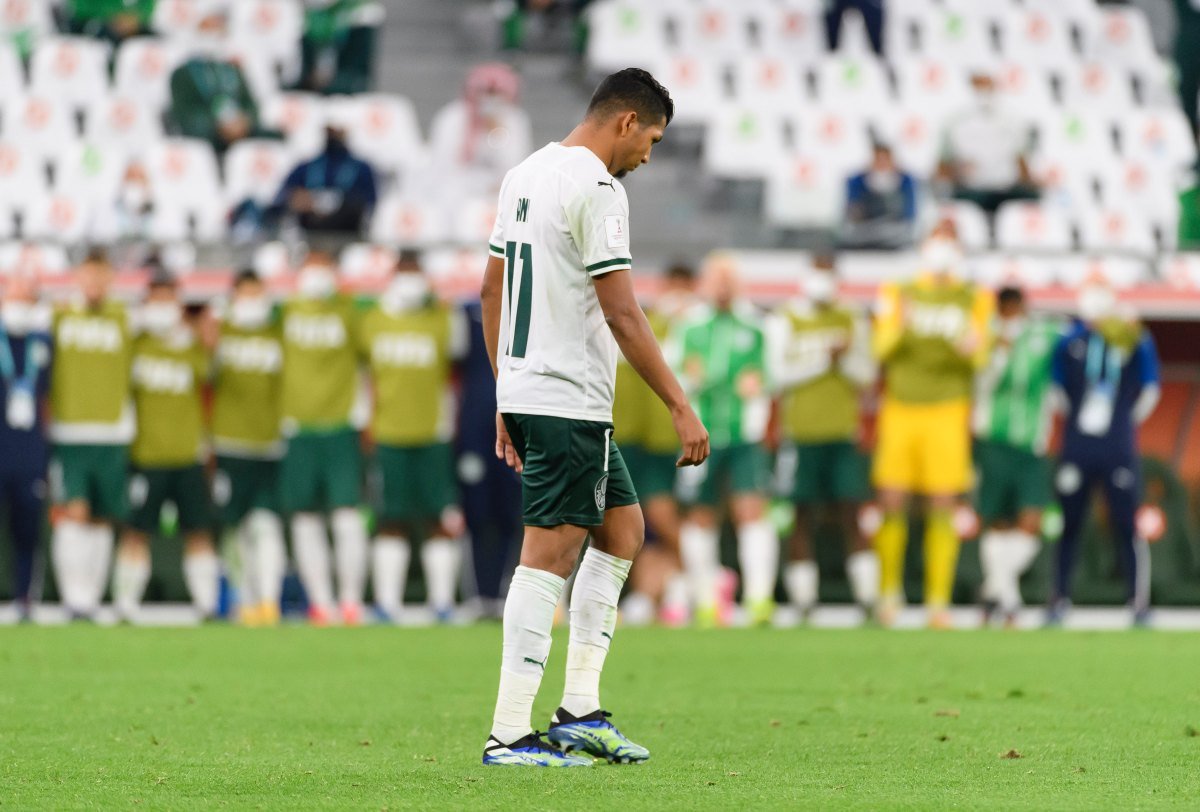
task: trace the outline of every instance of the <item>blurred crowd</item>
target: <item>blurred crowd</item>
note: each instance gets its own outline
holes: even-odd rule
[[[318,624],[401,620],[412,557],[419,552],[428,609],[440,620],[454,620],[460,599],[481,597],[484,611],[495,612],[520,542],[519,482],[494,455],[494,390],[477,304],[464,308],[438,298],[418,254],[402,254],[378,298],[343,293],[333,257],[314,249],[280,299],[249,269],[217,301],[185,303],[171,274],[155,272],[140,303],[126,307],[111,294],[112,268],[98,251],[78,267],[72,297],[52,307],[40,294],[36,274],[8,276],[0,305],[0,391],[6,404],[0,442],[18,605],[27,617],[41,592],[37,563],[48,502],[53,506],[50,558],[60,599],[75,618],[93,618],[107,595],[120,619],[138,619],[153,554],[166,536],[182,540],[184,581],[200,617],[216,615],[220,580],[236,586],[236,617],[250,625],[277,624],[289,560],[302,584],[309,620]],[[1157,356],[1149,334],[1100,279],[1081,288],[1076,319],[1061,321],[1031,312],[1020,289],[987,290],[967,280],[953,223],[945,220],[922,242],[920,274],[882,287],[874,309],[860,312],[842,301],[835,257],[796,270],[796,295],[767,314],[744,299],[736,260],[722,254],[708,257],[698,277],[685,265],[669,269],[646,312],[712,436],[713,455],[703,468],[677,473],[670,417],[625,364],[618,368],[614,431],[645,507],[652,543],[635,568],[624,610],[629,622],[771,623],[778,588],[802,615],[816,605],[819,579],[812,543],[816,527],[832,521],[845,543],[847,577],[864,615],[891,624],[904,601],[903,570],[908,536],[921,533],[926,576],[922,597],[932,626],[947,626],[961,533],[955,512],[973,503],[985,525],[979,548],[985,579],[980,600],[989,617],[1011,621],[1021,603],[1019,579],[1041,548],[1041,513],[1056,500],[1064,516],[1049,618],[1058,623],[1069,607],[1072,569],[1092,491],[1102,488],[1132,610],[1140,621],[1148,610],[1144,557],[1134,522],[1140,485],[1135,428],[1155,407],[1159,385]],[[721,528],[728,528],[736,550],[736,573],[721,560]],[[1052,416],[1063,424],[1055,460],[1049,456]]]

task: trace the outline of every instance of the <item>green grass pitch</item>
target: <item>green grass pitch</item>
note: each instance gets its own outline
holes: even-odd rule
[[[619,631],[605,676],[604,697],[619,726],[654,753],[648,765],[561,771],[484,768],[479,763],[496,689],[500,628],[483,626],[463,629],[179,629],[13,628],[0,631],[0,807],[7,809],[360,809],[520,808],[591,809],[1200,809],[1200,646],[1195,635],[1166,633],[920,632],[789,630],[679,631],[644,629]],[[544,724],[561,691],[566,634],[558,635],[534,718]]]

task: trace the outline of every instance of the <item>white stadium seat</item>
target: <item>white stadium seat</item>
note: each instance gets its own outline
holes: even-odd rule
[[[1049,77],[1043,69],[1029,66],[1019,62],[1004,61],[998,66],[994,74],[1000,100],[1007,111],[1034,120],[1058,114],[1060,108],[1054,97]]]
[[[1082,62],[1062,72],[1060,79],[1064,105],[1081,109],[1090,109],[1115,119],[1124,115],[1137,104],[1130,75],[1126,70],[1110,66],[1100,62]]]
[[[896,67],[899,103],[906,108],[945,114],[959,111],[970,103],[972,96],[967,73],[942,59],[922,58],[903,62]]]
[[[200,24],[209,15],[225,11],[230,4],[229,0],[157,0],[150,26],[157,32],[166,36],[186,40],[196,38]]]
[[[251,264],[258,275],[264,279],[272,279],[287,276],[291,270],[291,261],[289,249],[285,243],[278,241],[263,243],[255,249]]]
[[[46,35],[53,33],[56,29],[50,1],[46,0],[6,0],[0,4],[0,40],[14,42],[20,40],[35,41]]]
[[[743,9],[743,5],[754,0],[742,0],[738,3],[719,2],[719,0],[694,0],[694,2],[683,4],[672,10],[676,37],[675,50],[690,54],[702,54],[710,58],[735,58],[747,52],[750,48],[749,21]]]
[[[229,206],[233,207],[248,199],[252,200],[261,205],[267,205],[274,199],[287,175],[298,162],[285,142],[263,139],[246,139],[235,143],[224,156],[224,172],[226,199]]]
[[[936,169],[941,154],[943,121],[941,117],[929,114],[924,107],[904,109],[882,120],[871,122],[877,137],[892,148],[898,164],[905,170],[920,178],[930,177]]]
[[[1017,11],[1007,14],[999,22],[1001,49],[1006,60],[1019,62],[1028,66],[1054,70],[1059,70],[1071,67],[1080,57],[1073,43],[1069,23],[1060,16],[1037,9]]]
[[[737,101],[742,104],[753,105],[798,105],[808,100],[808,93],[800,70],[795,63],[782,56],[748,56],[733,64],[733,84]],[[675,93],[675,85],[668,83],[671,93]]]
[[[1133,111],[1116,121],[1123,154],[1128,157],[1142,158],[1169,170],[1181,169],[1190,166],[1196,161],[1197,145],[1186,119],[1178,107]]]
[[[1049,287],[1055,283],[1058,275],[1059,258],[1033,255],[993,253],[968,258],[968,266],[971,278],[983,285],[993,288],[1012,286],[1031,288]]]
[[[70,261],[66,250],[63,246],[52,243],[40,243],[32,241],[12,242],[0,245],[0,273],[9,273],[20,270],[34,273],[41,276],[62,274],[70,268]]]
[[[445,221],[438,210],[427,205],[427,201],[420,199],[409,199],[399,195],[389,195],[383,199],[373,215],[369,238],[374,242],[400,248],[424,248],[444,241],[448,235]]]
[[[682,55],[666,55],[656,74],[669,90],[676,106],[674,123],[686,126],[707,126],[716,114],[727,101],[727,94],[725,90],[724,69],[721,63],[696,56]]]
[[[1079,218],[1080,226],[1081,245],[1084,250],[1106,252],[1121,252],[1147,256],[1153,255],[1157,249],[1152,226],[1143,213],[1123,207],[1111,208],[1092,208],[1083,211]]]
[[[194,237],[203,241],[219,239],[224,234],[226,212],[215,156],[209,143],[195,139],[169,138],[152,147],[147,153],[146,166],[154,196],[155,212],[151,228],[157,241],[173,241]]]
[[[452,241],[463,246],[471,246],[483,244],[489,238],[495,222],[497,210],[496,197],[490,195],[468,199],[454,206],[451,211],[450,234]]]
[[[833,229],[843,218],[845,202],[845,176],[831,167],[820,154],[791,155],[782,166],[770,174],[766,185],[765,208],[767,220],[771,225],[782,228]]]
[[[304,8],[297,0],[238,0],[230,5],[229,27],[230,37],[236,42],[250,46],[269,58],[277,76],[289,84],[299,78],[300,64],[300,43],[304,28]]]
[[[28,196],[39,194],[47,187],[47,178],[41,156],[22,143],[6,140],[0,140],[0,207],[10,210],[20,206]]]
[[[81,243],[91,238],[91,205],[87,199],[70,193],[56,192],[35,197],[26,208],[23,232],[26,239],[52,241],[68,245]]]
[[[858,113],[850,114],[834,110],[813,109],[803,113],[793,124],[797,149],[807,155],[818,156],[834,170],[846,176],[865,170],[872,157],[872,143],[868,120]]]
[[[593,72],[606,74],[630,66],[652,69],[657,56],[667,49],[665,22],[660,10],[637,0],[605,0],[592,4],[586,11],[590,31],[586,55],[587,63]]]
[[[1031,171],[1042,190],[1041,198],[1043,203],[1067,213],[1085,207],[1096,206],[1095,171],[1098,165],[1084,154],[1078,155],[1068,150],[1052,154],[1038,153],[1032,162]]]
[[[26,85],[24,71],[20,58],[13,43],[0,40],[0,102],[7,98],[24,94]]]
[[[81,141],[73,144],[58,162],[54,186],[56,190],[74,195],[88,201],[98,207],[111,207],[115,201],[128,164],[128,156],[124,150],[95,145]]]
[[[123,42],[116,52],[114,72],[114,88],[117,93],[136,97],[146,104],[158,110],[165,109],[170,99],[170,76],[183,59],[183,51],[168,40],[155,37],[134,37]]]
[[[1111,161],[1116,155],[1111,119],[1095,115],[1092,111],[1064,111],[1057,116],[1042,123],[1038,150],[1039,154],[1058,160],[1082,163]]]
[[[324,129],[329,119],[330,110],[322,97],[312,93],[286,92],[278,95],[262,106],[262,120],[265,126],[283,133],[294,152],[301,158],[310,158],[319,151],[324,141]]]
[[[1054,251],[1069,251],[1072,247],[1072,230],[1065,214],[1051,207],[1034,202],[1011,201],[1002,205],[996,213],[996,245],[1003,250]]]
[[[822,61],[816,68],[816,100],[822,108],[861,113],[882,114],[894,105],[883,65],[873,57],[853,57],[831,56]]]
[[[55,97],[30,92],[22,97],[10,99],[3,104],[3,136],[6,140],[19,144],[46,163],[52,163],[76,140],[76,127],[71,113],[67,106]]]
[[[985,20],[978,14],[967,14],[957,11],[931,8],[925,14],[920,27],[921,35],[921,50],[924,54],[942,59],[965,70],[990,69],[996,64],[998,57],[989,35]]]
[[[84,135],[87,140],[98,145],[115,148],[130,154],[142,152],[164,137],[161,117],[156,109],[143,103],[135,96],[122,94],[98,97],[86,109]]]
[[[1174,231],[1179,213],[1179,199],[1176,193],[1171,173],[1153,162],[1136,158],[1123,158],[1101,167],[1099,176],[1102,200],[1107,207],[1125,207],[1141,213],[1150,222],[1161,229]]]
[[[990,235],[987,215],[978,205],[968,201],[951,201],[938,206],[938,218],[947,218],[955,223],[959,241],[968,252],[977,252],[986,250],[990,244]]]
[[[39,41],[32,55],[30,67],[30,87],[33,93],[54,97],[77,109],[81,109],[95,99],[108,93],[108,61],[110,50],[106,43],[84,37],[51,37]]]
[[[346,97],[338,102],[330,115],[347,128],[351,150],[380,170],[400,172],[411,169],[422,161],[425,151],[417,117],[412,103],[407,97],[377,93]]]
[[[1088,37],[1089,53],[1090,58],[1111,66],[1140,71],[1150,68],[1161,61],[1155,50],[1150,25],[1143,10],[1134,5],[1108,5],[1098,12]]]
[[[784,138],[783,121],[777,112],[770,112],[757,108],[732,105],[718,110],[706,132],[703,149],[703,165],[709,174],[719,178],[738,180],[752,180],[765,178],[775,172],[779,162],[786,153]]]
[[[1072,255],[1060,259],[1057,264],[1057,281],[1061,284],[1075,289],[1090,281],[1101,280],[1118,289],[1128,289],[1148,280],[1148,268],[1144,260],[1131,257],[1091,255]]]
[[[747,14],[757,32],[759,47],[764,54],[802,64],[807,64],[816,61],[826,50],[825,35],[821,0],[780,0],[782,2],[763,4],[748,10]]]
[[[1157,275],[1158,279],[1174,287],[1195,290],[1200,290],[1200,253],[1194,252],[1185,253],[1171,253],[1163,255],[1159,260],[1157,266]]]

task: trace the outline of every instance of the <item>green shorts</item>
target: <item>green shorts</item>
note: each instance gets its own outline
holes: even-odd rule
[[[276,460],[248,458],[218,455],[213,487],[213,500],[220,510],[222,525],[228,528],[237,527],[249,513],[260,509],[278,513],[278,471],[280,463]]]
[[[446,508],[459,504],[452,447],[447,443],[405,447],[380,445],[376,449],[374,476],[375,505],[379,519],[384,522],[438,522]]]
[[[178,517],[178,528],[181,533],[210,529],[213,518],[209,496],[209,488],[203,468],[198,464],[180,467],[160,468],[134,468],[129,480],[129,499],[131,507],[128,525],[148,535],[159,531],[163,506],[168,502],[174,503]]]
[[[621,453],[611,438],[613,427],[611,423],[526,414],[504,414],[503,418],[515,448],[524,465],[522,477],[522,501],[524,525],[538,527],[555,527],[567,524],[584,527],[601,526],[606,509],[638,504],[638,498]]]
[[[713,448],[707,461],[697,469],[686,469],[681,482],[682,500],[687,504],[716,507],[729,495],[748,493],[766,493],[769,486],[769,466],[764,449],[759,444],[745,443],[722,448]]]
[[[976,442],[975,450],[978,473],[978,511],[982,522],[1015,521],[1024,510],[1044,509],[1052,500],[1052,467],[1048,458],[1006,444],[982,440]]]
[[[124,522],[129,510],[127,483],[129,468],[129,448],[125,445],[100,445],[58,444],[53,447],[51,478],[54,501],[59,504],[80,500],[87,501],[92,518]]]
[[[678,455],[672,452],[664,453],[648,451],[639,446],[627,446],[620,449],[636,492],[643,502],[662,496],[672,496],[675,490],[677,471],[676,462]]]
[[[362,462],[358,432],[348,429],[325,433],[302,433],[289,439],[286,452],[279,469],[281,509],[288,514],[300,512],[325,512],[340,508],[356,507],[362,502]]]
[[[869,459],[858,450],[855,444],[849,441],[832,441],[819,443],[798,443],[793,446],[795,458],[785,450],[780,457],[791,470],[783,471],[785,481],[790,474],[790,485],[784,493],[797,505],[815,505],[837,503],[856,503],[868,500],[871,496]]]

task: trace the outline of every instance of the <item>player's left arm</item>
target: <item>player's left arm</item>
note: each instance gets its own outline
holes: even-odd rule
[[[992,324],[995,307],[995,299],[990,290],[980,288],[976,290],[970,314],[967,332],[959,346],[960,350],[969,361],[974,369],[979,370],[984,368],[988,362],[993,345]]]
[[[1136,424],[1140,424],[1153,413],[1161,397],[1161,377],[1159,360],[1155,344],[1149,332],[1143,329],[1143,335],[1135,351],[1140,379],[1140,391],[1132,410],[1132,415]]]

